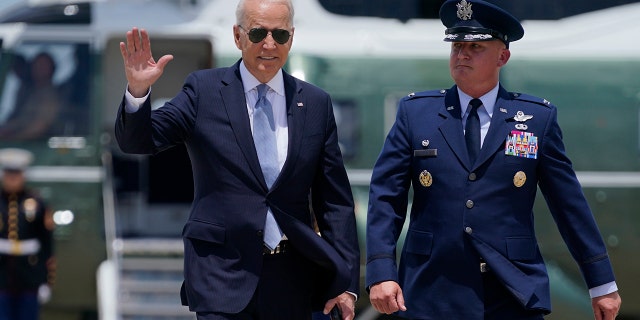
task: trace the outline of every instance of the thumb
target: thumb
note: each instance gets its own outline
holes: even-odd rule
[[[163,69],[164,69],[167,64],[172,60],[173,60],[173,55],[164,55],[158,60],[157,64],[156,64],[158,68]]]
[[[337,299],[335,298],[333,299],[331,299],[326,302],[324,307],[323,312],[325,314],[329,314],[332,309],[337,303]]]
[[[402,291],[403,290],[399,289],[396,295],[396,299],[399,310],[406,311],[407,309],[405,305],[405,302]]]

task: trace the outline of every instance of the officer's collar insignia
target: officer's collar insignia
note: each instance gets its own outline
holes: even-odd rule
[[[501,111],[499,112],[506,113],[507,113],[507,109],[503,108],[498,109]]]
[[[513,118],[516,121],[520,122],[524,122],[533,118],[533,115],[525,115],[524,112],[520,111],[519,110]]]
[[[471,6],[472,8],[472,4],[467,2],[466,0],[462,0],[456,5],[458,9],[457,12],[457,17],[462,20],[467,21],[465,20],[470,20],[472,17],[473,12]]]

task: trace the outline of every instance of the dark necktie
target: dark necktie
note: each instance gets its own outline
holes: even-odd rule
[[[253,124],[254,128],[253,133],[254,142],[262,170],[267,185],[270,189],[279,174],[279,165],[277,159],[277,148],[275,132],[275,127],[272,106],[266,96],[268,89],[267,84],[261,84],[257,86],[258,94],[258,98],[253,115]],[[265,226],[264,242],[272,249],[281,241],[282,234],[269,208],[267,215]]]
[[[471,163],[475,163],[481,148],[481,138],[480,123],[479,116],[477,110],[482,105],[482,101],[479,99],[472,99],[469,104],[470,111],[466,121],[465,130],[465,139],[468,152]]]

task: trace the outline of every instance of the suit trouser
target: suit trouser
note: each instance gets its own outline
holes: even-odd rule
[[[263,268],[257,288],[251,300],[246,308],[237,314],[213,313],[197,313],[197,320],[282,320],[286,319],[305,320],[310,320],[312,315],[311,296],[313,285],[313,275],[308,272],[312,267],[311,263],[294,250],[272,255],[264,255]]]
[[[29,291],[25,291],[20,293],[14,293],[0,292],[0,320],[37,320],[39,317],[39,304],[36,290]]]
[[[485,320],[503,320],[507,319],[530,320],[542,320],[543,316],[541,312],[525,310],[512,294],[505,287],[491,271],[482,273],[484,290]]]

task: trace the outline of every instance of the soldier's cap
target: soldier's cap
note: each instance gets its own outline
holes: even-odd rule
[[[3,149],[0,149],[0,166],[3,170],[8,171],[19,172],[23,171],[30,165],[33,160],[33,154],[27,150],[15,148],[7,148]]]
[[[516,41],[522,38],[524,34],[524,30],[519,20],[503,9],[493,4],[479,0],[447,0],[442,5],[439,12],[440,18],[446,28],[444,41],[451,42],[470,42],[481,41],[500,40],[508,46],[510,42]]]

